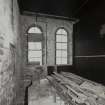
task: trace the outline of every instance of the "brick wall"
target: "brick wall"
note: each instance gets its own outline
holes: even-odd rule
[[[0,105],[15,105],[16,99],[20,95],[16,94],[20,92],[17,91],[20,91],[19,87],[21,82],[20,83],[21,74],[20,76],[21,70],[21,49],[20,45],[21,43],[19,31],[19,14],[17,2],[16,0],[0,0]]]
[[[41,27],[41,28],[43,32],[43,37],[44,35],[43,39],[44,43],[43,54],[43,59],[44,65],[54,65],[55,63],[55,34],[57,29],[61,27],[65,27],[68,30],[70,42],[69,40],[69,55],[70,53],[69,60],[71,65],[72,63],[72,39],[73,23],[70,21],[57,19],[49,18],[41,17],[37,17],[37,21],[36,24]],[[30,16],[22,15],[21,18],[21,31],[22,39],[24,43],[21,45],[23,45],[24,59],[24,66],[27,65],[27,32],[28,28],[34,24],[35,24],[36,18],[35,16]]]

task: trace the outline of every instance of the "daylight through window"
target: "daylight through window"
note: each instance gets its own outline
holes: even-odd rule
[[[56,35],[56,64],[67,64],[67,31],[63,28],[61,28],[57,30]]]
[[[29,63],[33,63],[37,65],[42,65],[42,30],[41,32],[40,28],[36,27],[31,27],[28,31],[28,61]]]

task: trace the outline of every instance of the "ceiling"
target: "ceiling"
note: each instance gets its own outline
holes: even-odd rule
[[[69,17],[78,17],[83,16],[81,15],[87,11],[91,11],[93,9],[91,8],[96,8],[98,4],[99,5],[100,5],[100,1],[103,1],[101,0],[18,0],[21,13],[23,13],[25,11],[31,12],[42,13],[52,15],[62,16]]]

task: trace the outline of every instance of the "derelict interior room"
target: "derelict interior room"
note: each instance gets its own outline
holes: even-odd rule
[[[105,0],[43,0],[0,0],[0,105],[105,105]]]

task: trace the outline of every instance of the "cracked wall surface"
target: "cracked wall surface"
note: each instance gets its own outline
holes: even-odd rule
[[[19,85],[20,87],[21,82],[20,77],[21,79],[21,42],[19,30],[19,11],[18,7],[17,0],[0,0],[0,105],[15,105],[16,103],[16,98],[17,100],[19,96],[18,94],[20,90]]]

